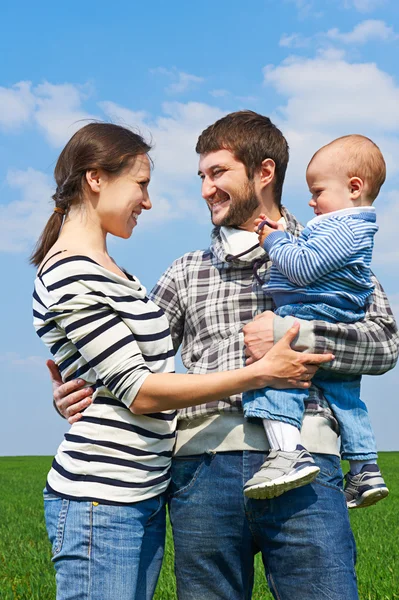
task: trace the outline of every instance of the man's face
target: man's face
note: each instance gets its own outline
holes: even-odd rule
[[[198,173],[202,181],[202,196],[206,201],[211,214],[212,223],[216,226],[237,227],[245,228],[248,223],[252,224],[253,220],[259,211],[259,203],[255,188],[255,182],[248,179],[244,164],[235,158],[231,151],[223,149],[200,156]]]

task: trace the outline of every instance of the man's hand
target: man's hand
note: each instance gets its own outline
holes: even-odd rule
[[[92,400],[91,396],[93,392],[92,388],[83,387],[87,384],[83,379],[77,379],[63,384],[58,367],[53,360],[48,360],[46,364],[49,370],[52,384],[54,404],[58,412],[67,419],[70,424],[77,422],[82,416],[81,412],[91,404]]]
[[[273,322],[275,316],[272,311],[266,311],[261,314],[255,316],[254,320],[250,322],[243,327],[245,349],[245,353],[247,357],[246,364],[249,365],[255,362],[261,358],[271,349],[274,344]]]
[[[300,325],[296,320],[293,325],[262,359],[250,368],[257,367],[264,387],[262,376],[268,380],[267,386],[277,389],[297,388],[302,389],[306,389],[310,387],[312,378],[320,365],[327,362],[331,362],[335,358],[332,353],[320,354],[315,354],[299,352],[292,349],[292,345],[299,333]]]
[[[274,345],[274,334],[273,323],[275,316],[272,311],[266,311],[254,317],[254,320],[245,325],[243,329],[245,348],[245,353],[247,357],[246,364],[249,365],[261,359]],[[313,364],[306,364],[308,378],[311,379],[318,370],[319,365]]]

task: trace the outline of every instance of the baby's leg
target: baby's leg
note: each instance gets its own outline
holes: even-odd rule
[[[262,390],[257,390],[243,394],[243,407],[245,417],[257,417],[262,420],[271,449],[267,459],[260,469],[244,486],[244,493],[247,497],[261,499],[276,497],[294,488],[300,487],[314,480],[320,470],[315,464],[312,457],[301,444],[300,430],[304,409],[304,401],[308,395],[307,390],[294,389],[280,390],[266,388]]]
[[[301,445],[301,434],[299,429],[295,426],[289,423],[270,419],[263,419],[262,422],[271,448],[277,450],[289,451],[294,451],[298,445]]]
[[[350,461],[350,469],[345,478],[345,492],[348,508],[357,508],[369,506],[386,497],[389,492],[377,464],[377,453],[375,440],[366,406],[360,397],[360,378],[348,377],[337,378],[322,373],[316,375],[314,382],[321,390],[329,403],[340,426],[342,458]]]

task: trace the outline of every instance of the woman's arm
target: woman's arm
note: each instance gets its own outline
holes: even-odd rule
[[[333,359],[333,354],[319,355],[298,353],[289,346],[298,334],[298,325],[294,325],[270,351],[268,355],[252,366],[228,372],[200,375],[160,374],[152,374],[147,376],[130,408],[134,413],[141,414],[201,404],[254,388],[268,386],[281,389],[290,388],[309,388],[310,380],[319,365]],[[58,369],[52,360],[47,362],[52,380],[54,401],[58,411],[72,424],[81,418],[81,411],[89,405],[92,400],[86,396],[91,392],[90,388],[83,388],[86,383],[82,380],[74,380],[63,384]]]
[[[306,364],[319,365],[333,359],[333,354],[315,355],[298,353],[291,349],[291,345],[300,330],[297,322],[266,355],[253,365],[230,371],[203,375],[189,374],[156,374],[150,375],[146,378],[130,408],[134,414],[142,414],[169,409],[179,409],[200,404],[204,404],[246,391],[266,387],[272,387],[277,389],[296,388],[308,388],[310,384],[310,378]],[[306,381],[301,380],[305,375]]]

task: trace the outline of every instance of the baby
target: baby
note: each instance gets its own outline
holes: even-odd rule
[[[268,254],[273,264],[269,283],[264,284],[264,292],[273,298],[280,316],[292,316],[307,320],[352,323],[364,319],[366,303],[373,290],[370,267],[374,237],[377,230],[375,210],[372,205],[385,179],[385,163],[379,148],[369,139],[360,135],[349,135],[337,139],[317,151],[307,167],[306,177],[312,198],[309,203],[316,215],[297,238],[286,232],[281,224],[270,221],[262,214],[255,222],[255,230],[259,235],[260,244]],[[252,498],[270,498],[313,481],[319,472],[313,458],[301,444],[300,431],[308,391],[299,389],[277,390],[266,388],[244,394],[243,401],[245,417],[262,417],[271,448],[268,458],[259,471],[244,486],[245,495]],[[312,380],[329,403],[340,426],[342,458],[350,461],[350,472],[346,475],[345,494],[348,508],[368,506],[387,496],[389,492],[378,468],[376,446],[366,407],[360,398],[360,377],[337,375],[327,371],[319,371]]]

